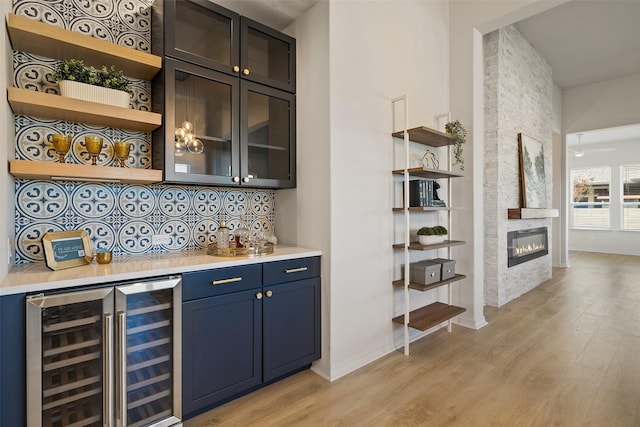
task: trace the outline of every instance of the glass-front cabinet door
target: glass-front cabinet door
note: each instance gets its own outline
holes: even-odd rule
[[[154,45],[160,37],[164,37],[164,55],[179,59],[237,76],[240,70],[239,15],[207,0],[167,0],[154,3],[155,14],[159,15],[158,10],[162,10],[164,31],[154,31]]]
[[[166,59],[164,70],[165,101],[164,118],[164,128],[154,133],[154,162],[163,163],[153,167],[164,169],[166,182],[234,185],[240,182],[239,117],[239,82],[236,78],[190,64]]]
[[[295,92],[296,46],[295,39],[248,18],[241,17],[241,77],[259,83],[290,92]]]
[[[244,161],[241,166],[242,172],[242,183],[246,185],[280,188],[295,187],[295,96],[289,93],[270,88],[250,82],[242,82],[241,87],[242,92],[241,97],[242,106],[241,123],[242,157]]]

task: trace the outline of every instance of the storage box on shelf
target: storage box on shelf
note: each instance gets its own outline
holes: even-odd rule
[[[455,261],[451,259],[450,247],[466,244],[462,240],[446,240],[440,243],[425,245],[410,240],[411,213],[421,212],[442,213],[447,215],[448,228],[451,236],[451,186],[447,185],[449,202],[444,206],[409,206],[409,197],[403,198],[403,207],[393,207],[393,212],[403,212],[405,217],[403,230],[406,243],[393,244],[393,249],[404,249],[403,278],[393,281],[394,286],[404,288],[405,302],[402,314],[393,318],[393,322],[404,325],[404,354],[409,355],[409,328],[425,331],[448,321],[448,331],[451,332],[451,320],[467,310],[463,307],[458,307],[451,304],[452,296],[450,285],[467,277],[462,274],[457,274],[453,268]],[[406,114],[408,102],[406,96],[393,99],[392,104],[400,102],[405,103],[404,130],[392,133],[395,142],[398,138],[402,138],[405,156],[404,168],[392,171],[393,176],[403,176],[404,193],[408,193],[409,185],[410,178],[423,178],[435,180],[461,177],[462,174],[448,170],[409,167],[409,147],[411,142],[430,147],[448,147],[454,143],[453,138],[442,132],[424,126],[408,128]],[[444,286],[448,288],[448,303],[438,301],[410,311],[411,290],[423,292],[440,288]],[[448,248],[448,258],[437,258],[421,263],[410,263],[409,251],[430,251]],[[414,268],[423,265],[424,269]]]
[[[87,65],[100,66],[108,64],[123,70],[124,74],[131,77],[149,80],[162,68],[162,57],[139,51],[21,16],[11,14],[7,15],[7,26],[12,48],[57,59],[82,59]],[[162,125],[162,116],[157,113],[118,107],[70,98],[31,90],[8,87],[8,100],[14,114],[18,114],[136,131],[151,132]],[[49,179],[56,177],[81,180],[85,178],[132,183],[150,183],[162,181],[162,171],[157,170],[128,168],[120,170],[112,167],[78,165],[36,161],[10,160],[10,173],[18,178]]]

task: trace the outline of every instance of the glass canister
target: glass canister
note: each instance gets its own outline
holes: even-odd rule
[[[220,225],[215,233],[216,243],[218,248],[229,248],[230,231],[226,224],[226,220],[221,220]]]

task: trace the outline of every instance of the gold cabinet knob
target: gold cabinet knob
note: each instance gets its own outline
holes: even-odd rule
[[[261,298],[262,300],[263,294],[260,292],[256,294],[256,299],[260,300]]]
[[[236,183],[240,182],[240,177],[238,176],[234,176],[232,179],[233,182]]]
[[[268,290],[267,292],[266,290],[266,295],[267,297],[271,297],[273,294],[274,293],[270,290]]]
[[[234,67],[233,65],[233,70],[234,72],[238,72],[240,71],[240,67],[236,65]]]
[[[243,71],[243,74],[246,76],[248,76],[250,73],[249,69],[247,68],[246,67]]]

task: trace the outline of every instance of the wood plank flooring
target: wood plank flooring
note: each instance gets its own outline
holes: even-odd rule
[[[554,269],[553,278],[532,291],[498,309],[486,307],[485,312],[489,325],[478,331],[455,326],[451,335],[443,329],[412,344],[410,357],[395,352],[332,383],[309,371],[303,372],[187,421],[184,427],[233,426],[602,426],[640,426],[640,257],[570,252],[570,269]]]

